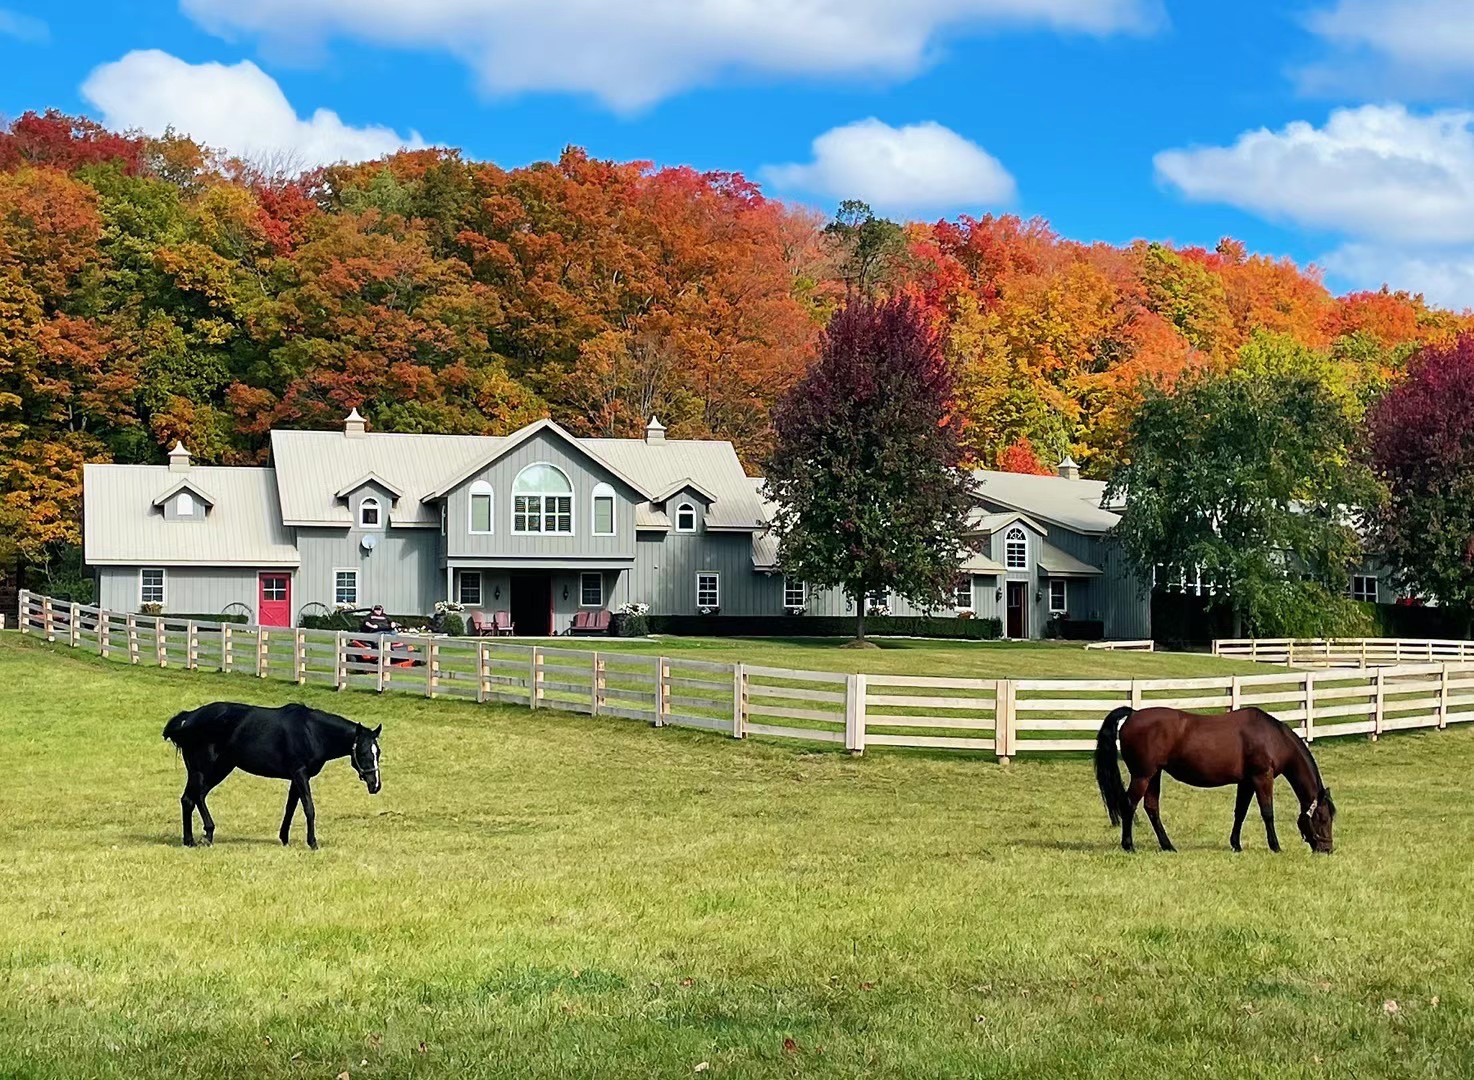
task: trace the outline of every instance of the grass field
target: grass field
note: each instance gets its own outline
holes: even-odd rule
[[[1086,650],[1079,644],[1037,641],[1017,642],[892,638],[872,639],[877,649],[841,649],[844,639],[804,638],[776,639],[669,637],[650,639],[589,638],[515,639],[519,644],[535,644],[550,648],[617,650],[728,663],[737,661],[792,669],[889,674],[931,674],[973,678],[1034,678],[1057,677],[1106,678],[1175,678],[1264,671],[1263,666],[1244,661],[1230,661],[1200,653]]]
[[[1474,1076],[1474,801],[1474,732],[1463,730],[1316,746],[1341,810],[1335,857],[1313,859],[1298,841],[1282,785],[1283,855],[1271,857],[1252,821],[1242,856],[1227,851],[1232,794],[1165,786],[1162,810],[1180,853],[1119,853],[1083,759],[994,763],[899,752],[856,759],[607,720],[362,693],[300,692],[306,701],[384,726],[384,793],[370,799],[345,762],[332,763],[316,784],[321,852],[275,844],[283,785],[236,774],[210,800],[220,830],[214,849],[177,847],[181,768],[158,732],[174,710],[222,697],[277,703],[298,692],[253,678],[133,669],[6,636],[0,647],[0,1077],[783,1077]]]

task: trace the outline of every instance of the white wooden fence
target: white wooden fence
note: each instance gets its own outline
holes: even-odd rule
[[[106,611],[22,592],[19,630],[129,664],[233,672],[295,683],[507,703],[709,730],[733,737],[764,736],[832,744],[859,753],[872,746],[985,752],[1006,760],[1018,754],[1091,751],[1103,716],[1117,707],[1167,705],[1205,713],[1258,704],[1292,726],[1307,740],[1474,722],[1474,664],[1448,660],[1391,666],[1174,679],[990,679],[819,672],[658,656],[613,649],[574,649],[495,640],[354,633],[239,625]]]
[[[1309,639],[1227,639],[1213,641],[1213,653],[1221,657],[1294,666],[1345,666],[1366,667],[1437,661],[1465,662],[1474,661],[1474,642],[1448,639],[1397,639],[1375,638]]]

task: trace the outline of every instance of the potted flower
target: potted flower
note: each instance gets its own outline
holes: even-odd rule
[[[614,614],[613,627],[615,635],[621,637],[642,637],[648,635],[648,621],[649,605],[637,602],[626,602],[618,607]]]

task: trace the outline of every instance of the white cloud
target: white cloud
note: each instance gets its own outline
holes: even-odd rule
[[[334,111],[319,108],[307,119],[300,118],[275,81],[248,60],[229,66],[217,63],[190,64],[159,50],[139,50],[94,69],[81,87],[81,95],[100,111],[102,123],[117,130],[138,129],[157,136],[170,127],[208,145],[248,158],[290,159],[304,166],[377,158],[405,146],[414,147],[425,145],[416,131],[404,136],[382,126],[354,127],[344,123]]]
[[[1002,164],[979,146],[936,122],[925,122],[896,128],[872,118],[829,130],[812,141],[813,160],[807,163],[767,166],[762,176],[775,187],[841,199],[861,199],[877,210],[900,212],[972,209],[1008,203],[1016,196],[1015,180]]]
[[[1474,74],[1474,19],[1468,0],[1335,0],[1334,5],[1314,11],[1306,18],[1307,27],[1330,45],[1335,53],[1329,60],[1307,67],[1299,73],[1302,88],[1314,92],[1374,88],[1398,94],[1437,94],[1467,83]]]
[[[617,109],[636,109],[723,75],[822,78],[880,76],[897,79],[916,73],[933,57],[943,33],[1015,27],[1040,28],[1097,35],[1151,31],[1163,21],[1161,0],[812,0],[512,0],[227,0],[181,0],[184,11],[206,29],[223,36],[258,35],[273,49],[297,52],[339,35],[386,46],[439,50],[455,55],[475,71],[483,87],[491,92],[560,91],[591,94]]]
[[[1474,304],[1474,113],[1452,109],[1419,114],[1397,105],[1335,110],[1322,128],[1296,121],[1275,132],[1265,129],[1243,133],[1231,146],[1166,150],[1155,156],[1157,176],[1193,201],[1229,204],[1261,217],[1338,235],[1346,241],[1319,261],[1339,279],[1359,287],[1390,286],[1423,292],[1437,302],[1461,307]]]
[[[1155,156],[1157,175],[1194,201],[1225,203],[1271,219],[1352,235],[1397,242],[1443,244],[1474,242],[1474,113],[1448,110],[1418,116],[1400,105],[1335,110],[1322,129],[1305,122],[1293,122],[1277,132],[1264,129],[1243,133],[1232,146],[1167,150]]]
[[[30,43],[40,43],[49,40],[49,27],[45,22],[37,18],[4,8],[0,8],[0,36],[6,36]]]

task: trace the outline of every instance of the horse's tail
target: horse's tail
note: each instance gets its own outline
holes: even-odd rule
[[[1117,734],[1119,725],[1134,712],[1131,707],[1121,707],[1111,712],[1105,719],[1099,730],[1094,755],[1096,778],[1100,794],[1113,826],[1119,825],[1130,809],[1125,786],[1121,778],[1118,765]]]

